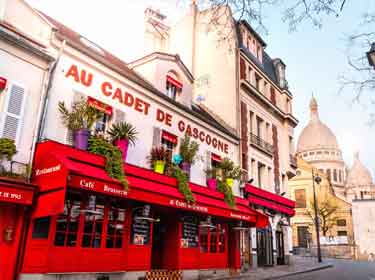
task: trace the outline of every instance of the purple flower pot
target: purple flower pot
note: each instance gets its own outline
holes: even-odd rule
[[[115,141],[114,142],[115,146],[121,151],[122,155],[123,162],[126,162],[127,154],[129,143],[130,142],[126,139],[120,139]]]
[[[181,168],[187,175],[189,179],[190,176],[190,170],[191,166],[190,163],[186,162],[182,162],[181,164]]]
[[[73,136],[74,140],[74,147],[77,149],[83,150],[87,150],[88,146],[88,141],[90,133],[88,129],[82,129],[75,131]]]
[[[216,192],[217,188],[217,180],[215,178],[211,178],[207,180],[207,185],[210,190],[215,190]]]

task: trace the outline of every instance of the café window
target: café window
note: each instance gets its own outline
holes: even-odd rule
[[[137,245],[148,245],[150,242],[150,235],[151,225],[150,210],[148,205],[145,205],[145,207],[140,207],[133,209],[132,219],[131,234],[131,243]]]
[[[213,153],[211,153],[211,167],[214,168],[219,168],[219,167],[221,160],[222,160],[220,156]]]
[[[113,111],[112,107],[100,101],[89,96],[87,100],[87,103],[92,107],[98,110],[103,113],[100,119],[99,119],[95,122],[94,127],[95,133],[103,133],[106,131],[107,127],[112,115]]]
[[[97,248],[101,247],[103,228],[105,203],[103,198],[99,196],[90,195],[86,204],[84,208],[81,210],[83,214],[84,218],[84,226],[82,240],[82,247]]]
[[[198,247],[198,243],[199,239],[198,234],[198,221],[197,217],[191,216],[187,216],[182,218],[182,232],[181,247],[184,248],[194,248]]]
[[[176,100],[176,96],[181,92],[182,88],[182,84],[179,80],[177,76],[177,75],[172,72],[169,72],[166,78],[166,95],[170,98],[174,100]]]
[[[113,201],[110,206],[108,212],[107,232],[106,241],[106,248],[122,248],[123,246],[124,227],[125,219],[125,207],[121,203],[117,201]]]
[[[79,220],[82,201],[80,194],[68,192],[65,202],[64,210],[63,214],[58,215],[56,221],[56,231],[54,241],[54,246],[63,246],[72,247],[77,246],[77,238],[80,219]]]
[[[171,160],[173,155],[173,153],[178,141],[176,136],[168,132],[163,130],[161,136],[161,145],[167,150],[168,154],[168,159]]]
[[[36,218],[34,221],[33,229],[32,234],[32,238],[35,239],[47,239],[50,227],[50,217],[44,217],[40,218]]]
[[[296,208],[306,208],[306,193],[304,189],[298,189],[300,190],[295,190],[295,196]]]
[[[203,253],[224,253],[226,250],[226,230],[224,226],[220,224],[216,224],[218,225],[209,225],[211,226],[206,225],[200,226],[199,235],[200,247],[200,251]]]

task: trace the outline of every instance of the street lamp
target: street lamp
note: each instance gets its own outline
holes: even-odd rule
[[[371,46],[370,50],[366,53],[369,65],[375,68],[375,43],[372,43]]]
[[[321,250],[320,245],[319,222],[318,219],[318,209],[316,197],[315,187],[315,183],[320,184],[322,180],[317,174],[315,177],[314,173],[314,169],[312,169],[313,192],[314,204],[315,222],[316,233],[317,241],[317,252],[318,262],[322,262]]]

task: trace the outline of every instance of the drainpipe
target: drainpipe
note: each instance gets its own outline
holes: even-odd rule
[[[55,71],[56,67],[63,52],[66,42],[64,39],[60,47],[58,55],[56,59],[50,67],[48,71],[47,80],[45,84],[45,89],[44,93],[41,97],[40,108],[37,119],[38,120],[37,124],[36,133],[34,134],[31,152],[29,160],[30,163],[33,164],[36,145],[41,139],[44,132],[45,124],[45,120],[47,112],[48,102],[50,90],[51,89]],[[31,178],[31,171],[27,178],[29,182]]]

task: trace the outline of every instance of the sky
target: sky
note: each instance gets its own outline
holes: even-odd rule
[[[315,27],[308,23],[304,23],[299,26],[297,31],[290,32],[286,23],[282,22],[282,15],[277,7],[266,14],[264,22],[268,32],[261,31],[261,36],[267,43],[266,51],[273,58],[277,57],[281,58],[287,66],[286,73],[290,89],[294,97],[293,102],[294,113],[300,122],[295,131],[296,140],[309,118],[309,103],[312,93],[316,98],[319,105],[320,118],[335,134],[342,150],[345,162],[351,167],[354,152],[359,150],[362,162],[374,173],[375,165],[372,160],[375,156],[375,138],[374,127],[369,127],[366,123],[371,112],[371,106],[367,105],[370,101],[366,96],[361,99],[359,103],[353,103],[354,93],[347,90],[339,93],[340,84],[338,77],[348,70],[347,59],[347,35],[357,27],[362,12],[375,8],[375,1],[348,1],[342,15],[338,17],[325,18],[321,29]],[[185,2],[180,0],[80,0],[53,1],[49,0],[26,0],[34,7],[63,23],[117,56],[127,62],[134,60],[143,54],[143,19],[145,7],[152,6],[168,16],[168,20],[172,23],[187,10]]]

